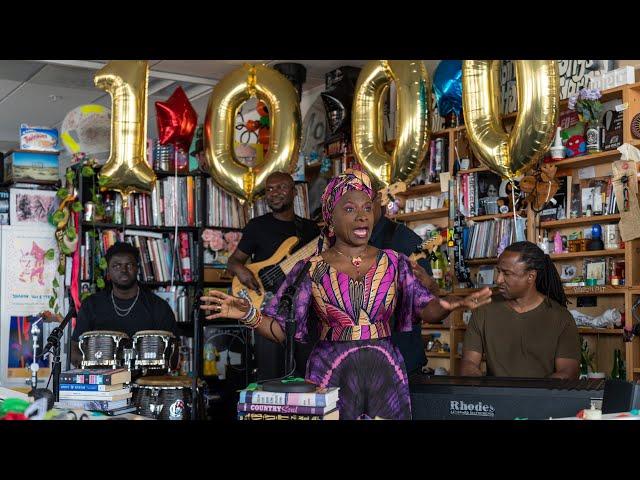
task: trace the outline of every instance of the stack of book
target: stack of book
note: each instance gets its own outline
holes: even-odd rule
[[[244,208],[237,199],[216,185],[210,177],[206,179],[207,192],[210,192],[206,195],[207,207],[207,225],[229,228],[242,228],[246,225]],[[195,198],[201,198],[197,194]]]
[[[60,373],[60,390],[59,401],[55,406],[59,408],[80,409],[105,412],[114,415],[135,412],[137,408],[131,404],[132,393],[128,384],[131,382],[131,372],[126,369],[75,369]]]
[[[240,392],[240,397],[237,409],[239,420],[339,420],[339,414],[337,406],[339,387],[319,388],[313,393],[295,393],[275,392],[245,389]]]

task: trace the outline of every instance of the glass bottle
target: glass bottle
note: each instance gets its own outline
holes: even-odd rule
[[[585,133],[587,153],[595,153],[601,151],[602,137],[602,126],[599,121],[595,121],[590,123]]]
[[[625,363],[622,356],[622,352],[618,349],[618,362],[619,378],[623,380],[626,380],[627,375],[626,374],[626,370]]]
[[[617,349],[614,350],[614,355],[613,366],[611,374],[611,379],[620,379],[619,362],[620,358],[619,353],[621,352]]]
[[[431,265],[433,279],[437,281],[439,288],[444,289],[445,287],[445,281],[444,277],[446,269],[444,258],[442,253],[440,250],[436,250],[432,256]]]

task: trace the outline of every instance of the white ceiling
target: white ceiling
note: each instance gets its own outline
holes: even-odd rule
[[[17,148],[19,143],[19,124],[24,123],[34,126],[60,127],[64,118],[69,111],[82,104],[95,103],[110,107],[111,100],[108,94],[94,86],[93,77],[96,71],[107,60],[84,61],[44,60],[36,61],[0,60],[0,151]],[[156,127],[154,101],[165,101],[179,84],[184,88],[200,118],[204,118],[211,86],[229,72],[245,63],[265,63],[269,65],[282,62],[302,63],[307,69],[307,78],[302,90],[308,90],[325,84],[325,73],[341,66],[363,66],[367,60],[150,60],[148,136],[156,137]],[[431,75],[439,60],[428,60],[424,62]]]

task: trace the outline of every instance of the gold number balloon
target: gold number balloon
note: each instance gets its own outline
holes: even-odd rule
[[[101,190],[115,190],[122,193],[125,208],[128,196],[132,192],[150,193],[154,188],[156,176],[146,160],[148,61],[118,61],[110,62],[97,72],[93,80],[97,87],[110,93],[112,100],[111,147],[110,157],[101,170],[100,177]]]
[[[419,173],[419,169],[427,150],[430,133],[428,120],[429,114],[430,82],[428,74],[422,61],[418,60],[403,61],[381,60],[368,62],[363,68],[359,76],[355,91],[352,118],[352,137],[354,152],[358,160],[369,175],[374,178],[378,186],[387,186],[398,181],[410,181]],[[396,145],[391,155],[386,152],[383,145],[383,112],[382,108],[383,96],[391,81],[395,82],[397,91],[396,106]]]
[[[275,70],[263,65],[245,65],[227,74],[214,88],[209,101],[205,122],[205,152],[212,177],[220,186],[240,199],[252,202],[254,196],[263,186],[268,176],[275,171],[293,172],[297,164],[301,127],[301,115],[297,94],[294,87],[285,77]],[[252,168],[244,165],[236,160],[234,150],[234,121],[241,104],[254,95],[266,103],[270,117],[270,131],[268,153],[262,163]]]
[[[518,98],[518,112],[514,127],[510,133],[506,133],[501,124],[500,109],[500,60],[464,60],[463,65],[463,108],[469,141],[473,152],[488,168],[505,178],[512,179],[520,175],[538,162],[552,142],[559,115],[559,79],[557,62],[553,60],[515,60]]]

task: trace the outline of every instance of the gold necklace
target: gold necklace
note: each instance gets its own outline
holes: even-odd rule
[[[343,253],[334,247],[334,251],[339,254],[343,256],[351,258],[350,259],[352,264],[356,269],[358,277],[360,277],[361,276],[359,268],[360,267],[362,263],[362,259],[361,255],[365,253],[367,251],[368,247],[368,246],[363,250],[362,254],[354,257]]]

